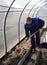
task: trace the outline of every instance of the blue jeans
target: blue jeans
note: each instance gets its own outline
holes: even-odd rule
[[[40,43],[40,32],[37,32],[36,35],[36,40],[34,36],[31,37],[31,42],[32,48],[36,49],[35,48],[36,46],[39,47]]]

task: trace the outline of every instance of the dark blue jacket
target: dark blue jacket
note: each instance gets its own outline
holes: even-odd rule
[[[25,26],[25,32],[27,39],[29,36],[29,30],[31,35],[36,31],[44,26],[44,21],[38,18],[31,18],[33,22],[31,23],[33,24],[29,24],[25,23],[24,28]]]

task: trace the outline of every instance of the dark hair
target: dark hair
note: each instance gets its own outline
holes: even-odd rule
[[[27,17],[27,20],[25,21],[31,21],[32,20],[31,17]]]

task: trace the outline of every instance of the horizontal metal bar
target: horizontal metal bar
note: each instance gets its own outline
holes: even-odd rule
[[[8,11],[0,11],[0,13],[6,13]],[[9,11],[9,13],[12,12],[22,12],[20,11]]]
[[[4,5],[0,5],[0,7],[10,8],[8,7],[10,6]],[[11,7],[11,9],[24,9],[22,8],[21,8]],[[25,9],[28,10],[30,9]]]

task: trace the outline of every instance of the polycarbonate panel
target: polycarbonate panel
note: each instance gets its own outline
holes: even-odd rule
[[[33,15],[35,15],[35,11],[41,6],[41,4],[45,2],[45,0],[40,0],[42,1],[39,0],[38,2],[33,5],[33,7],[31,7],[29,12],[30,12],[29,16],[33,17],[37,17]]]
[[[26,9],[30,9],[36,4],[42,0],[34,0],[36,1],[32,0],[31,1],[29,4],[26,8]]]
[[[26,1],[22,0],[16,0],[12,6],[12,7],[19,8],[24,8],[24,6],[31,0],[24,0]]]
[[[0,59],[5,53],[5,48],[4,37],[4,30],[3,32],[4,26],[3,28],[4,24],[4,19],[6,12],[3,12],[3,10],[4,8],[0,6]],[[2,11],[1,12],[1,10],[2,10]]]
[[[47,4],[47,3],[43,6],[42,7],[38,12],[37,17],[38,17],[44,20],[45,22],[45,26],[43,27],[46,27],[47,25],[47,6],[46,8]]]
[[[5,6],[10,6],[10,5],[13,0],[0,0],[0,5]]]
[[[24,38],[25,36],[25,34],[24,25],[26,21],[27,14],[26,11],[22,17],[22,19],[20,23],[20,39]]]
[[[35,10],[34,15],[36,16],[40,10],[44,11],[42,9],[44,5],[45,7],[45,5],[47,2],[42,2],[44,3],[40,4],[40,6],[38,6]],[[43,12],[41,13],[43,14]]]
[[[26,9],[23,13],[20,21],[20,40],[25,37],[25,33],[24,24],[26,23],[26,19],[28,15],[28,11],[30,10]]]
[[[6,23],[7,21],[6,26],[6,31],[7,43],[7,51],[8,51],[15,46],[18,42],[18,24],[19,16],[21,12],[21,9],[20,11],[17,9],[13,10],[13,8],[12,8],[9,13],[7,19]]]

